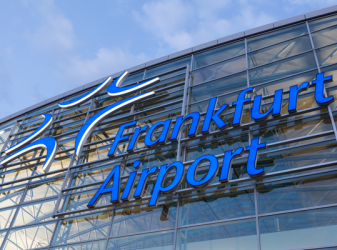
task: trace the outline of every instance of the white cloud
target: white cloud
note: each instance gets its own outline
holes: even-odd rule
[[[275,21],[274,17],[260,10],[257,5],[245,0],[211,0],[207,1],[201,0],[192,1],[172,0],[165,0],[161,1],[154,1],[143,4],[141,11],[134,11],[134,16],[141,26],[154,36],[161,42],[165,44],[174,50],[180,50],[215,39],[241,31]],[[235,13],[232,12],[235,8]],[[258,2],[265,2],[262,0]]]
[[[42,49],[46,49],[50,51],[57,51],[70,50],[73,48],[75,41],[75,36],[73,27],[72,23],[61,11],[55,4],[53,0],[41,0],[39,1],[34,1],[28,2],[32,5],[29,5],[40,21],[39,26],[33,32],[29,34],[29,38],[33,45],[37,48]]]
[[[75,83],[79,83],[84,84],[91,81],[108,75],[119,71],[139,64],[144,62],[149,59],[143,53],[135,55],[126,50],[123,50],[119,48],[111,49],[104,48],[100,48],[96,54],[96,57],[93,59],[84,59],[78,56],[70,57],[68,61],[64,65],[64,63],[58,65],[59,74],[64,75]]]

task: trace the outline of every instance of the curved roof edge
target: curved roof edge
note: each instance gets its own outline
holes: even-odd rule
[[[229,42],[258,34],[272,29],[307,20],[310,20],[322,16],[330,14],[337,13],[337,4],[329,7],[296,16],[268,24],[254,28],[218,39],[205,43],[180,51],[150,61],[130,68],[126,70],[131,73],[137,71],[160,64],[161,64],[174,59],[178,59],[180,57],[188,55],[194,52]],[[66,92],[43,101],[19,111],[1,119],[0,120],[0,124],[4,123],[25,113],[33,110],[53,102],[74,94],[78,92],[92,87],[102,82],[107,76],[78,87]],[[119,76],[124,70],[110,75],[113,78]]]

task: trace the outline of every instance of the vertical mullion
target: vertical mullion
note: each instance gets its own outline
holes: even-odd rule
[[[180,201],[180,197],[178,197],[177,204],[177,208],[176,219],[175,226],[174,237],[173,250],[176,250],[177,234],[178,227],[179,213]]]
[[[113,221],[115,214],[115,208],[112,213],[112,217],[111,222],[109,226],[109,228],[106,239],[106,245],[104,249],[107,250],[108,248],[109,238],[111,233],[113,222]]]
[[[307,30],[308,32],[311,44],[314,56],[317,68],[319,73],[321,73],[321,71],[319,63],[316,52],[315,48],[311,34],[311,32],[309,26],[308,21],[306,21]],[[331,121],[335,136],[336,141],[337,139],[337,129],[334,120],[331,107],[332,104],[328,104],[330,105],[327,105],[328,110]],[[324,87],[324,95],[327,96],[327,94],[325,86]]]
[[[260,250],[261,249],[260,234],[259,222],[258,209],[257,193],[257,189],[256,180],[254,183],[254,198],[255,212],[256,226],[257,240],[257,244],[258,250]]]
[[[186,103],[187,95],[187,91],[189,83],[189,66],[187,63],[185,77],[184,90],[182,104],[181,116],[185,116],[186,108],[185,106],[187,102]],[[180,129],[178,136],[177,156],[177,161],[180,161],[181,147],[181,140],[182,130]]]

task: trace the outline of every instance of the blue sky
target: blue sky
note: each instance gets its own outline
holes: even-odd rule
[[[29,106],[102,77],[156,58],[234,33],[336,4],[335,0],[213,0],[163,0],[159,1],[153,0],[146,1],[140,0],[101,0],[97,1],[81,0],[26,0],[6,1],[2,0],[0,4],[0,89],[1,93],[0,104],[0,118],[4,117]]]

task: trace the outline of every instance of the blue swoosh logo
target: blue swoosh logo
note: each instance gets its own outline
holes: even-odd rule
[[[71,101],[60,103],[57,104],[62,108],[69,108],[80,105],[81,104],[87,101],[91,98],[97,95],[103,89],[108,85],[111,83],[112,79],[113,78],[109,77],[98,86],[94,89],[83,95]]]
[[[29,152],[41,147],[46,149],[47,151],[46,158],[43,166],[43,170],[44,172],[48,172],[55,157],[58,149],[58,144],[56,140],[52,137],[46,137],[38,140],[24,147],[20,150],[9,156],[4,159],[0,164],[4,166],[17,158]]]
[[[14,146],[10,148],[5,151],[5,154],[8,155],[21,148],[33,141],[45,132],[51,127],[53,120],[53,119],[52,115],[48,114],[44,114],[42,115],[45,119],[44,122],[31,134],[26,138],[22,141]]]

